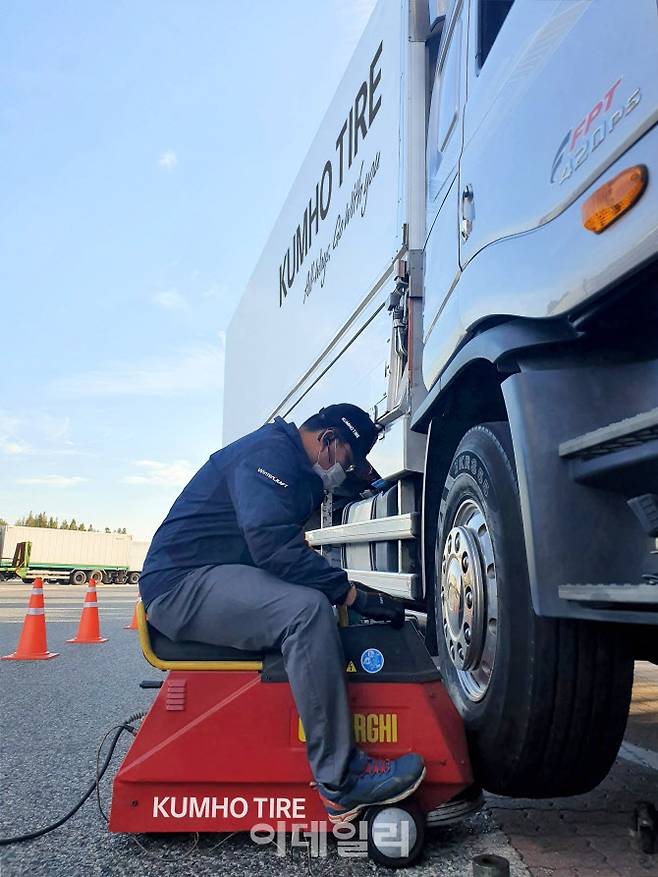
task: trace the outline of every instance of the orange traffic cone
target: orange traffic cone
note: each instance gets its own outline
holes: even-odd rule
[[[47,648],[43,583],[41,578],[36,578],[33,584],[27,612],[16,651],[10,655],[2,656],[2,660],[45,660],[56,657],[58,653],[49,652]]]
[[[106,642],[108,638],[102,638],[100,634],[98,605],[96,591],[96,579],[91,579],[86,593],[79,625],[77,633],[75,637],[66,641],[70,643],[99,643]]]
[[[138,630],[137,617],[137,604],[139,601],[135,604],[132,620],[130,624],[124,626],[124,629],[131,630]]]

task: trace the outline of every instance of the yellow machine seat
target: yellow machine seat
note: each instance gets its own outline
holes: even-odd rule
[[[162,670],[262,670],[263,653],[244,651],[229,647],[189,641],[175,641],[170,639],[149,624],[143,603],[139,601],[137,605],[137,620],[140,643],[145,658],[153,666]]]

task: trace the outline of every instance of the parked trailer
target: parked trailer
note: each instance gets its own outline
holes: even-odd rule
[[[658,661],[658,359],[658,39],[656,1],[579,0],[380,0],[360,41],[252,275],[228,331],[223,423],[225,444],[280,414],[298,424],[328,403],[351,401],[370,411],[384,430],[370,457],[387,483],[378,493],[325,504],[327,527],[311,520],[307,539],[347,569],[350,578],[398,596],[427,614],[427,640],[468,731],[477,775],[495,793],[540,797],[585,792],[602,780],[616,756],[627,718],[635,656]]]
[[[0,528],[0,573],[4,578],[14,575],[13,562],[17,547],[29,542],[29,566],[19,573],[26,580],[32,580],[37,574],[46,579],[74,584],[83,584],[93,577],[99,582],[137,583],[149,542],[135,541],[131,535],[123,534],[90,532],[6,525]]]

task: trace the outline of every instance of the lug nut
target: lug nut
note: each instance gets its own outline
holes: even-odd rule
[[[462,557],[461,566],[464,573],[467,573],[469,568],[469,560],[468,556],[465,552]]]

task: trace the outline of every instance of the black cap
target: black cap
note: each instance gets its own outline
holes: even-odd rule
[[[339,429],[341,434],[349,443],[353,450],[356,465],[363,463],[377,440],[380,430],[365,411],[357,406],[347,403],[342,403],[323,407],[317,415],[325,422],[327,428],[333,427]]]

